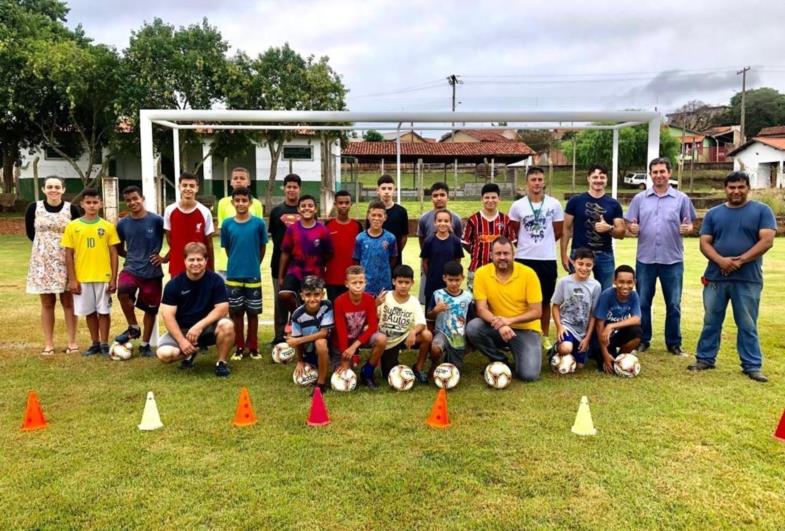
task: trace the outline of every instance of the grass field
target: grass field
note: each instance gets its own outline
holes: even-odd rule
[[[766,258],[766,279],[760,323],[769,384],[756,384],[740,374],[734,343],[735,328],[728,322],[717,370],[695,375],[685,370],[688,360],[674,358],[663,351],[661,303],[656,312],[654,350],[642,356],[643,372],[631,381],[586,370],[569,378],[545,374],[533,384],[514,383],[505,391],[491,391],[479,376],[485,363],[478,354],[470,355],[460,385],[448,395],[452,428],[436,431],[423,424],[436,395],[435,388],[419,386],[407,393],[358,391],[344,396],[330,391],[326,398],[333,424],[324,428],[307,428],[308,392],[291,384],[291,366],[274,365],[270,360],[233,362],[231,378],[221,381],[212,374],[213,353],[197,358],[197,369],[187,374],[148,358],[121,362],[62,355],[41,359],[37,298],[23,294],[29,243],[22,237],[0,237],[0,303],[3,327],[0,343],[0,497],[3,501],[0,528],[366,528],[454,528],[695,529],[726,528],[782,529],[785,510],[785,445],[771,437],[785,405],[785,369],[782,315],[785,311],[785,250],[779,240]],[[705,263],[693,238],[687,244],[683,322],[687,349],[694,349],[702,318],[699,277]],[[20,433],[19,429],[29,389],[38,390],[49,425],[44,431]],[[250,428],[234,428],[231,423],[241,386],[248,386],[260,423]],[[581,395],[588,395],[598,436],[581,439],[570,431]],[[154,390],[165,428],[154,432],[137,431],[147,390]],[[635,242],[625,241],[618,246],[619,262],[632,260]],[[416,245],[407,247],[407,262],[416,264]],[[86,326],[80,322],[80,344],[87,344]],[[113,331],[123,328],[117,306]],[[58,324],[58,346],[64,346],[64,329]],[[270,327],[264,325],[262,341],[270,341]]]

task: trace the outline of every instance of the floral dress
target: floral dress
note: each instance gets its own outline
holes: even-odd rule
[[[65,251],[60,245],[61,238],[66,226],[71,220],[71,205],[65,201],[62,208],[59,212],[52,213],[47,211],[44,205],[44,201],[38,201],[36,206],[34,226],[35,232],[30,259],[26,290],[28,294],[56,294],[63,293],[66,289],[67,275],[65,259]]]

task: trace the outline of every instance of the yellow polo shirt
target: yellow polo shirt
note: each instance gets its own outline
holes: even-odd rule
[[[542,303],[542,294],[539,280],[534,270],[514,261],[512,275],[504,282],[498,281],[493,263],[486,264],[476,270],[474,279],[473,292],[475,300],[486,300],[491,312],[495,315],[503,317],[514,317],[522,314],[529,310],[530,304]],[[512,328],[522,330],[532,330],[542,333],[540,319],[536,319],[532,321],[513,324]]]

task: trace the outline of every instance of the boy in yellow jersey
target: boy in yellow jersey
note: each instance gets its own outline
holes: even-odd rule
[[[76,316],[85,316],[88,328],[91,336],[92,344],[83,354],[88,356],[98,354],[109,355],[108,339],[110,327],[111,295],[116,289],[118,266],[118,257],[117,246],[120,242],[115,226],[98,216],[103,202],[99,193],[96,189],[87,188],[82,193],[81,206],[85,213],[81,218],[72,221],[67,225],[60,244],[66,251],[66,259],[68,286],[74,297],[74,308]]]
[[[217,220],[217,227],[214,235],[220,238],[221,228],[225,221],[232,218],[236,215],[236,211],[232,201],[231,191],[228,196],[224,197],[219,200],[216,208]],[[236,167],[231,172],[230,183],[232,190],[241,189],[250,189],[251,185],[250,172],[244,167]],[[225,281],[228,264],[227,252],[219,244],[215,249],[215,270]],[[256,198],[252,198],[251,204],[249,210],[251,216],[263,219],[264,217],[262,203]]]

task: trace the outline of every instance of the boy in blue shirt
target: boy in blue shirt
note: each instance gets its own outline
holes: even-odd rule
[[[620,353],[633,353],[641,341],[642,334],[641,321],[641,312],[638,294],[634,291],[635,283],[635,271],[630,265],[621,265],[614,270],[614,287],[607,289],[601,293],[594,314],[601,357],[597,359],[599,366],[607,373],[614,373],[613,361]]]
[[[443,356],[444,361],[455,365],[459,370],[463,369],[464,358],[466,349],[465,328],[473,300],[473,296],[470,291],[460,289],[464,279],[463,267],[460,263],[452,261],[444,265],[443,278],[446,287],[435,291],[428,302],[426,318],[435,320],[435,329],[430,351],[432,362],[429,377]],[[422,371],[425,360],[424,355],[415,365],[415,370]]]
[[[331,361],[330,359],[329,338],[331,332],[334,327],[334,315],[332,305],[329,300],[323,300],[325,282],[320,278],[311,274],[303,279],[301,291],[301,297],[303,304],[292,313],[291,320],[292,332],[286,341],[289,346],[297,350],[297,364],[295,368],[295,376],[301,375],[307,363],[317,368],[318,377],[316,386],[324,393],[327,389],[326,383]]]
[[[384,204],[380,201],[374,201],[369,204],[367,212],[368,229],[356,236],[353,258],[355,264],[360,265],[364,268],[366,277],[366,291],[376,298],[383,291],[389,291],[392,287],[392,279],[391,270],[396,261],[398,254],[396,239],[393,234],[382,228],[386,217],[386,210]]]
[[[260,266],[265,253],[267,241],[267,228],[264,219],[251,215],[250,210],[253,199],[248,188],[237,188],[232,191],[232,203],[236,212],[235,216],[224,221],[221,228],[221,246],[225,248],[228,259],[225,283],[229,302],[229,311],[235,327],[235,350],[231,360],[242,360],[246,346],[252,359],[261,359],[258,349],[258,316],[262,310],[262,300]],[[248,322],[248,336],[244,337],[243,331],[245,315]]]

